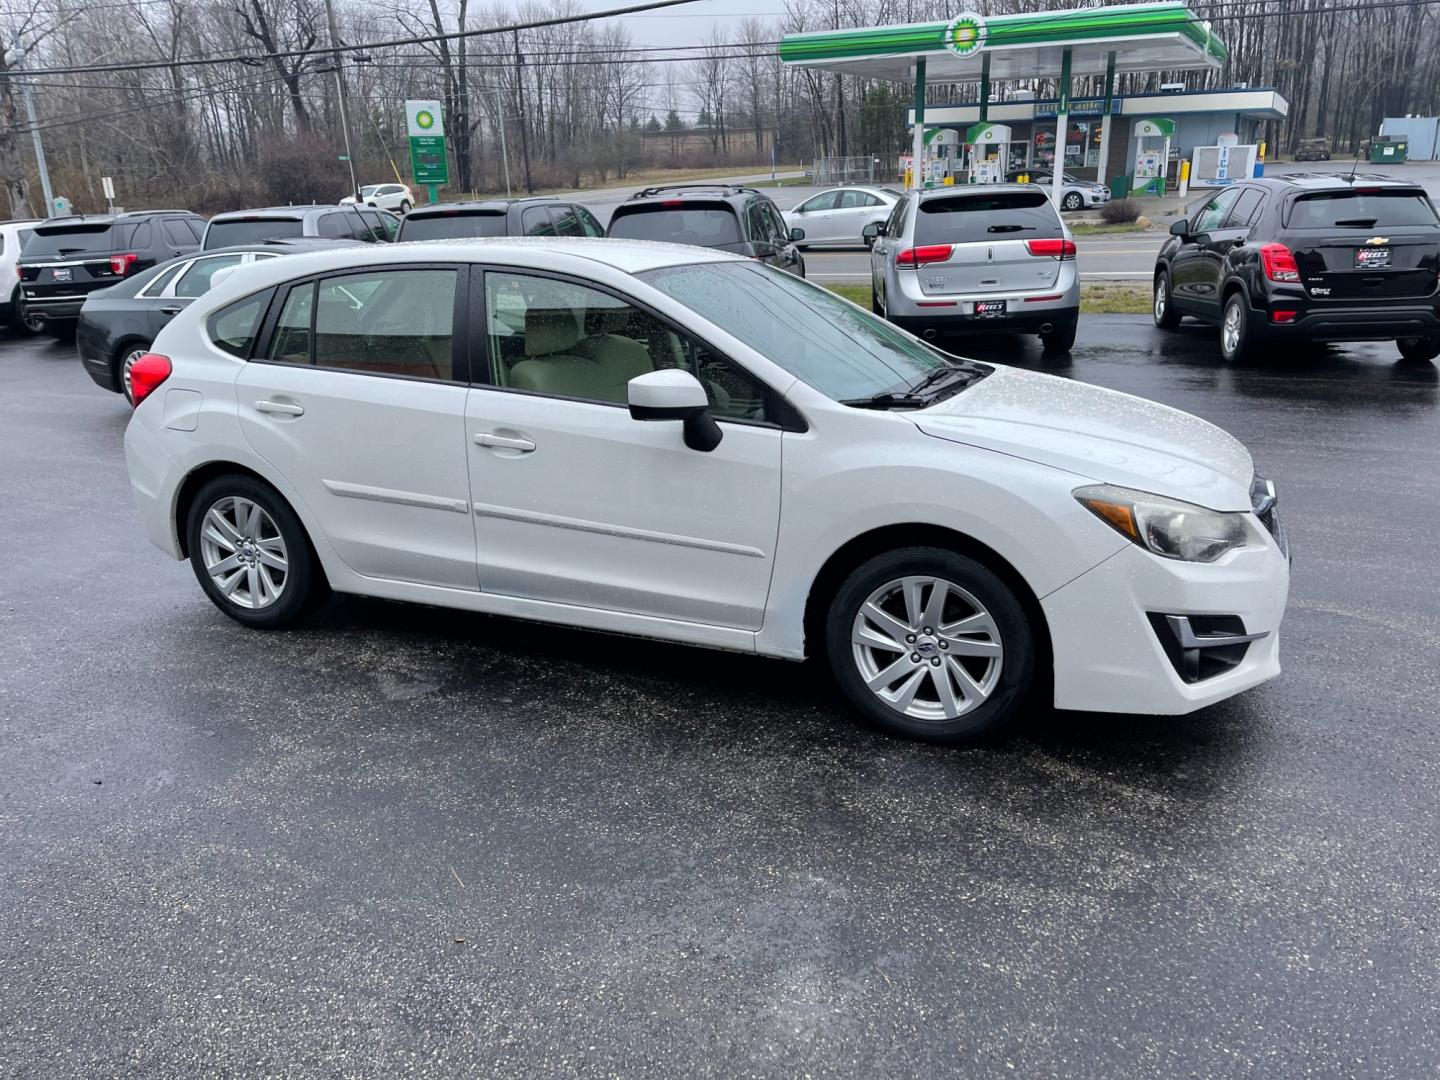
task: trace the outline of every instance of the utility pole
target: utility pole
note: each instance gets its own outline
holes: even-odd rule
[[[333,0],[325,0],[329,40],[336,77],[339,113],[350,179],[351,194],[359,204],[361,200],[357,178],[348,114],[346,85],[344,76],[342,55],[339,49],[338,35]]]
[[[521,55],[517,30],[514,34],[514,48],[519,117],[524,177],[527,194],[533,193],[528,145],[527,120],[524,97],[523,61]]]
[[[507,142],[505,128],[505,119],[503,107],[503,99],[498,89],[493,92],[496,109],[498,133],[502,154],[502,161],[504,170],[507,199],[512,197]]]
[[[38,172],[45,204],[44,217],[48,218],[53,214],[54,206],[53,195],[42,141],[36,118],[31,88],[28,80],[20,80],[29,129],[32,137]],[[26,57],[26,52],[22,47],[18,34],[12,34],[12,45],[15,55],[14,69],[19,70]]]

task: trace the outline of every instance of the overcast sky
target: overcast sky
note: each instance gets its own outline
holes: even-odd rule
[[[617,22],[626,27],[637,45],[690,45],[704,43],[715,23],[733,24],[748,16],[770,19],[778,18],[784,11],[783,0],[699,0],[691,4],[615,18],[606,22]],[[590,10],[600,10],[627,5],[627,0],[585,0],[585,7]]]

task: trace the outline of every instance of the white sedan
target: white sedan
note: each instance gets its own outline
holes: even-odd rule
[[[818,244],[870,245],[864,234],[865,227],[873,222],[884,222],[903,193],[889,187],[857,187],[838,188],[821,192],[805,200],[783,215],[787,228],[803,230],[804,238],[796,244],[803,249]]]
[[[360,189],[361,200],[357,200],[355,196],[348,196],[340,200],[342,205],[348,205],[363,201],[364,205],[386,210],[402,215],[409,212],[414,203],[413,191],[407,186],[399,183],[368,185]]]
[[[293,624],[332,590],[786,658],[824,656],[846,696],[869,721],[895,734],[950,743],[979,737],[1022,713],[1032,690],[1062,709],[1180,714],[1214,703],[1276,675],[1290,568],[1273,492],[1238,441],[1205,421],[1149,401],[1046,375],[949,357],[822,288],[748,258],[691,247],[626,241],[537,238],[345,248],[243,266],[173,319],[131,371],[136,410],[124,436],[129,475],[147,536],[171,557],[188,560],[203,591],[231,619],[261,629]]]

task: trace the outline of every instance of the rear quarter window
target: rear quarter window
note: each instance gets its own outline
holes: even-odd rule
[[[274,290],[268,289],[230,304],[211,315],[207,323],[207,332],[212,343],[221,350],[243,359],[249,358],[260,328],[261,322]]]
[[[1286,227],[1294,229],[1353,228],[1363,229],[1414,226],[1433,226],[1440,224],[1433,206],[1422,192],[1402,190],[1344,190],[1300,195],[1290,205]]]
[[[1063,230],[1059,219],[1044,191],[1020,191],[932,198],[920,202],[915,231],[915,243],[961,243],[1063,236]]]

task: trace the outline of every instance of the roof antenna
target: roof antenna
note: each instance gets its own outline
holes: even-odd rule
[[[1356,176],[1362,153],[1361,149],[1361,145],[1357,144],[1357,151],[1351,172],[1348,178],[1348,182],[1353,186]]]

